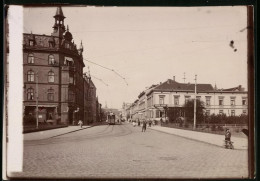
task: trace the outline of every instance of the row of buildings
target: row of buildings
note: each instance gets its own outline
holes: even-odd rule
[[[188,100],[195,98],[195,84],[185,83],[180,83],[176,81],[174,75],[173,79],[169,79],[162,83],[155,85],[150,86],[150,87],[139,94],[137,99],[132,103],[124,103],[122,111],[123,117],[134,120],[139,119],[144,119],[159,120],[165,117],[169,108],[178,110],[180,116],[185,117],[183,107]],[[203,101],[205,108],[203,113],[207,115],[218,114],[225,114],[228,116],[237,116],[243,114],[248,114],[248,101],[247,92],[239,84],[239,86],[227,89],[218,89],[210,84],[196,84],[196,99]]]
[[[73,40],[73,37],[69,30],[69,27],[65,28],[64,21],[65,17],[61,7],[58,7],[54,16],[53,32],[49,35],[44,35],[29,33],[23,33],[23,54],[24,88],[24,117],[38,117],[39,123],[44,122],[49,120],[58,122],[69,125],[81,120],[86,124],[101,119],[101,105],[98,101],[96,93],[96,88],[89,73],[82,72],[85,66],[83,56],[83,51],[84,51],[82,43],[77,47]]]

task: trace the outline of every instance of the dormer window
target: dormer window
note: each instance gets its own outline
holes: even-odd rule
[[[34,46],[34,41],[32,40],[29,41],[29,46]]]

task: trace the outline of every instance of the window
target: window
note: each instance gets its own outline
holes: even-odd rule
[[[246,105],[247,103],[246,98],[242,98],[242,105]]]
[[[54,55],[49,55],[48,61],[50,65],[53,65],[55,62]]]
[[[74,93],[71,91],[69,91],[69,98],[68,96],[69,101],[74,101]]]
[[[32,40],[29,41],[29,46],[34,46],[34,41]]]
[[[159,118],[160,114],[160,111],[158,110],[156,110],[156,118]]]
[[[34,55],[30,53],[29,55],[28,53],[28,57],[27,62],[29,64],[33,64],[34,62]]]
[[[185,105],[187,103],[190,98],[190,96],[185,96]]]
[[[54,101],[54,89],[50,88],[49,90],[48,88],[47,99],[50,101]]]
[[[242,114],[247,114],[247,110],[243,110]]]
[[[219,110],[219,114],[223,114],[223,110]]]
[[[27,73],[27,81],[29,82],[33,82],[34,81],[34,77],[35,75],[33,71],[31,70],[30,69]]]
[[[210,110],[206,110],[206,116],[209,116],[210,114]]]
[[[34,89],[30,88],[27,90],[27,100],[33,100],[34,98]]]
[[[48,72],[48,82],[54,82],[54,73],[55,72],[52,71]]]
[[[223,106],[223,99],[219,99],[219,105],[222,106]]]
[[[179,96],[174,96],[174,105],[179,105]]]
[[[231,116],[235,116],[235,110],[231,110]]]
[[[200,101],[201,97],[202,96],[196,96],[196,99]]]
[[[230,100],[230,102],[231,106],[235,106],[235,97],[231,97]]]
[[[70,45],[67,43],[65,43],[65,48],[70,49]]]
[[[164,96],[159,96],[159,104],[164,104]]]
[[[210,106],[210,102],[211,98],[210,96],[206,96],[206,106]]]

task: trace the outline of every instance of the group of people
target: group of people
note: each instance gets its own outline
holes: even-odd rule
[[[149,121],[143,120],[142,122],[138,119],[136,123],[136,121],[132,121],[132,123],[134,127],[137,126],[142,126],[142,132],[145,132],[147,127],[147,123],[150,128],[152,124],[152,122],[150,119]]]

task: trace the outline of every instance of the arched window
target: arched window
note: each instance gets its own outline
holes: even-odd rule
[[[27,58],[28,64],[33,64],[34,62],[34,55],[31,53],[28,54],[28,60]]]
[[[48,82],[54,82],[54,73],[55,72],[52,71],[48,72]]]
[[[54,55],[49,55],[48,61],[50,65],[53,65],[55,62]]]
[[[34,82],[34,79],[35,73],[31,70],[30,69],[27,73],[27,81],[30,82]]]
[[[50,101],[54,101],[54,89],[50,88],[49,90],[48,88],[47,99]]]
[[[27,90],[27,100],[33,100],[34,98],[34,89],[30,88],[28,89]]]

